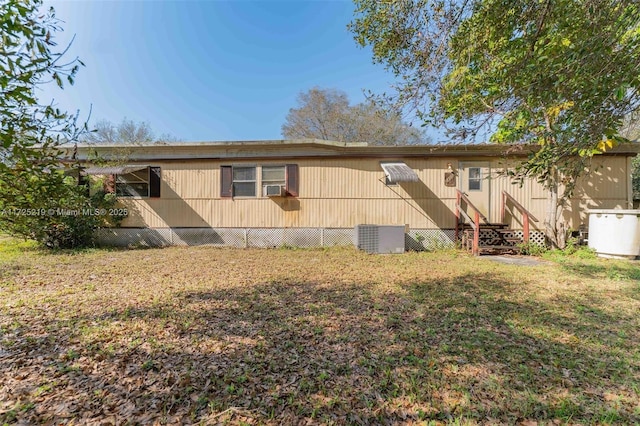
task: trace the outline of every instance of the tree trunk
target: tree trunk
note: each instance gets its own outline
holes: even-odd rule
[[[547,187],[549,192],[548,199],[547,217],[545,223],[546,231],[546,235],[552,247],[563,249],[566,244],[566,226],[564,222],[560,222],[562,207],[562,202],[558,195],[559,187],[559,171],[554,167],[550,173],[547,182]]]
[[[546,236],[548,240],[552,247],[557,247],[556,235],[557,221],[557,200],[558,196],[557,185],[549,178],[548,189],[547,212],[547,216],[545,222],[545,230]]]
[[[560,174],[557,166],[551,164],[547,179],[546,186],[549,192],[548,201],[547,217],[545,225],[547,238],[553,248],[558,248],[563,249],[565,246],[565,229],[566,227],[564,223],[559,223],[559,218],[561,218],[561,213],[563,201],[558,194],[560,182]],[[548,113],[544,111],[545,127],[548,135],[553,135],[552,120]],[[552,146],[556,146],[556,140],[554,136],[548,136],[547,142]]]

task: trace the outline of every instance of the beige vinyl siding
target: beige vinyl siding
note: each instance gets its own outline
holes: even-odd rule
[[[219,168],[210,162],[170,162],[172,163],[159,164],[162,172],[161,198],[165,199],[174,199],[181,198],[185,200],[200,199],[210,199],[219,196]]]
[[[546,193],[541,185],[533,180],[529,179],[521,183],[515,183],[507,176],[498,172],[504,170],[504,165],[495,166],[492,172],[492,190],[491,205],[492,217],[490,218],[492,222],[501,222],[501,217],[503,197],[503,191],[505,191],[514,198],[540,222],[531,222],[532,228],[541,230],[545,228],[543,224],[545,218],[544,211],[546,199]],[[519,229],[523,227],[523,216],[515,206],[508,201],[505,207],[505,213],[504,222],[508,224],[510,228]]]
[[[527,179],[522,182],[515,182],[504,173],[516,166],[516,161],[507,162],[500,160],[496,160],[491,163],[492,171],[492,188],[491,205],[492,217],[490,218],[492,222],[500,222],[502,209],[503,195],[504,190],[514,198],[538,220],[538,222],[533,221],[529,222],[533,230],[543,230],[546,213],[547,192],[542,185],[534,179]],[[523,216],[515,206],[508,201],[505,207],[505,213],[504,222],[510,227],[516,229],[521,229],[523,225]]]
[[[389,224],[408,224],[413,228],[453,228],[455,224],[454,210],[457,187],[445,187],[444,179],[448,162],[457,170],[459,160],[453,157],[421,158],[365,158],[361,159],[319,158],[279,161],[236,160],[162,161],[152,163],[162,168],[161,199],[124,199],[120,202],[130,210],[130,216],[122,224],[126,227],[350,227],[362,223]],[[273,198],[261,197],[260,173],[258,173],[257,198],[220,198],[220,165],[283,165],[287,163],[299,164],[299,197]],[[626,207],[628,196],[627,182],[628,164],[624,156],[597,159],[605,164],[582,184],[568,213],[577,225],[585,218],[578,209],[600,207]],[[497,175],[497,171],[505,167],[504,163],[496,159],[491,162],[492,221],[499,221],[502,191],[506,190],[535,215],[541,221],[533,226],[543,230],[546,207],[546,193],[540,184],[530,180],[521,187],[511,184],[507,177]],[[404,161],[418,174],[419,182],[388,186],[384,184],[384,174],[380,166],[380,161]],[[507,216],[509,223],[516,228],[520,227],[521,218],[518,212]],[[486,157],[477,160],[487,161]]]
[[[588,220],[587,210],[597,208],[628,208],[628,199],[629,195],[628,184],[630,177],[630,171],[626,157],[620,156],[603,156],[594,158],[590,172],[579,180],[572,198],[564,210],[564,217],[573,228],[577,228],[582,224],[587,224]],[[527,180],[522,186],[512,184],[508,178],[504,176],[499,177],[497,172],[504,169],[504,164],[493,162],[493,183],[492,210],[495,214],[492,220],[499,221],[502,200],[501,195],[503,190],[507,191],[540,221],[531,225],[536,229],[543,230],[548,208],[548,193],[543,186],[534,179]],[[514,208],[508,208],[505,219],[510,226],[517,229],[522,227],[522,215]]]
[[[624,209],[629,209],[632,195],[629,191],[628,183],[631,178],[631,170],[625,156],[603,156],[595,157],[589,174],[581,178],[571,201],[564,212],[564,218],[576,228],[582,224],[588,225],[588,216],[585,210],[592,209],[611,209],[615,208]]]

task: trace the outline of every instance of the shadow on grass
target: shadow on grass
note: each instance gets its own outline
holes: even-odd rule
[[[588,257],[584,258],[571,256],[548,256],[547,258],[560,265],[565,270],[573,274],[591,278],[627,279],[640,281],[640,261],[630,260],[623,260],[596,258],[594,254],[593,257]]]
[[[640,300],[640,261],[634,260],[619,260],[595,258],[593,259],[582,259],[578,258],[564,257],[565,258],[554,259],[555,263],[559,264],[562,269],[573,275],[580,276],[592,279],[606,279],[616,281],[635,281],[636,285],[629,288],[625,294],[637,300]]]
[[[597,301],[581,305],[585,315],[559,303],[517,298],[521,286],[485,272],[440,280],[404,282],[386,288],[374,283],[341,284],[281,279],[222,291],[177,291],[172,300],[125,308],[108,307],[93,315],[7,329],[0,366],[4,379],[4,399],[13,403],[12,419],[4,410],[0,420],[30,421],[110,419],[135,422],[229,422],[296,423],[307,421],[346,424],[387,424],[427,419],[446,421],[456,419],[492,423],[514,423],[526,419],[597,423],[610,422],[631,423],[640,421],[637,409],[638,388],[632,388],[640,373],[637,333],[622,342],[614,338],[618,324],[637,325],[637,318],[606,314]],[[50,390],[40,391],[43,383],[55,383]]]

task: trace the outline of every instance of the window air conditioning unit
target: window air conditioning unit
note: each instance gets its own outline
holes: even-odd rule
[[[355,227],[356,246],[361,250],[371,253],[404,253],[405,249],[405,233],[406,227],[403,225],[376,225],[362,224]]]
[[[283,185],[264,185],[263,190],[263,194],[268,197],[281,197],[286,195],[285,189]]]

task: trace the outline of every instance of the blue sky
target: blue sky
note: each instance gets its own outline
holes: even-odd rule
[[[281,126],[289,109],[296,106],[297,94],[315,86],[344,90],[354,103],[364,100],[363,88],[379,92],[387,91],[394,77],[381,66],[372,64],[370,50],[360,48],[345,27],[354,15],[351,1],[115,1],[72,1],[58,0],[45,3],[54,7],[65,31],[54,36],[60,48],[66,45],[75,34],[75,39],[68,53],[69,58],[77,56],[87,65],[79,71],[75,84],[61,91],[51,85],[40,94],[41,101],[54,100],[59,107],[74,112],[79,109],[84,119],[92,107],[91,123],[104,118],[117,124],[124,118],[148,122],[156,135],[168,133],[186,141],[281,139]]]

